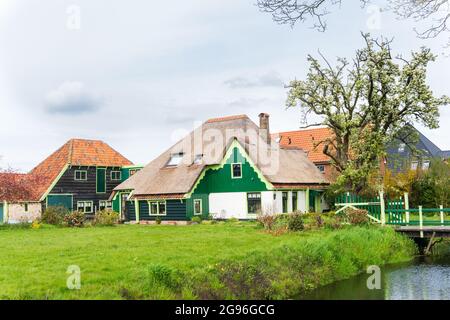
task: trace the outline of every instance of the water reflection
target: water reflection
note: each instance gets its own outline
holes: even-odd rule
[[[359,275],[347,280],[340,281],[324,287],[315,290],[305,295],[300,296],[299,299],[323,300],[336,300],[340,299],[347,300],[450,300],[450,255],[445,255],[438,258],[419,258],[411,263],[387,267],[382,270],[382,290],[368,290],[366,282],[369,275],[365,274]]]

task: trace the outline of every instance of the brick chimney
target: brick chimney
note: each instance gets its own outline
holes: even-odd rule
[[[271,140],[269,122],[269,118],[270,118],[269,114],[265,113],[261,113],[259,116],[260,120],[259,133],[260,137],[269,145],[271,144]]]

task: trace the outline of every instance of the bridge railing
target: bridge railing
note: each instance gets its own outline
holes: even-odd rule
[[[409,208],[409,202],[408,193],[405,193],[403,197],[392,200],[386,200],[383,192],[379,192],[379,196],[372,198],[366,198],[349,193],[343,194],[335,198],[335,204],[337,208],[336,214],[348,208],[363,209],[368,211],[368,215],[371,220],[382,224],[397,225],[422,226],[450,226],[450,208],[443,208],[443,205],[438,208],[424,208],[420,206],[417,208]]]

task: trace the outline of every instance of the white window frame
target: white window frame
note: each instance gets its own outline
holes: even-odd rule
[[[87,170],[75,170],[74,176],[74,180],[77,181],[87,181],[88,175],[88,174]],[[84,173],[85,175],[85,179],[78,179],[77,177],[77,173],[81,173],[79,174]]]
[[[89,214],[94,212],[94,202],[92,201],[77,201],[77,211],[81,211],[80,208],[83,208],[82,212],[86,214]],[[89,203],[92,211],[86,211],[86,207],[90,207],[85,205]],[[83,204],[81,207],[80,204]]]
[[[411,164],[411,170],[417,170],[419,165],[419,162],[417,161],[412,161]]]
[[[194,199],[193,202],[193,209],[194,215],[202,215],[203,213],[202,199]],[[196,212],[196,202],[200,202],[200,213]]]
[[[110,174],[110,180],[113,181],[121,181],[122,177],[122,172],[120,171],[114,170],[116,171],[111,171]],[[113,176],[113,174],[118,174],[118,179],[114,179]]]
[[[184,154],[185,153],[181,152],[179,153],[174,153],[170,155],[170,158],[166,165],[166,167],[177,167],[181,164],[183,160]],[[171,163],[172,161],[175,157],[179,159],[178,160],[176,163],[172,164]]]
[[[428,160],[423,160],[422,165],[422,169],[424,170],[428,170],[430,167],[431,162]]]
[[[148,201],[149,211],[149,216],[167,216],[167,201],[157,200],[150,200]],[[156,214],[152,214],[151,209],[152,203],[156,203],[157,205],[157,212]],[[163,214],[160,213],[160,204],[163,203],[164,203],[165,209],[165,213]]]
[[[112,209],[112,201],[104,200],[100,200],[99,203],[99,210],[104,210]],[[102,202],[104,205],[105,206],[102,206]],[[103,209],[101,208],[103,207]]]
[[[231,166],[231,173],[232,179],[242,179],[243,177],[243,170],[242,170],[243,168],[242,163],[232,163]],[[241,172],[240,176],[235,176],[234,173],[234,167],[235,165],[239,165],[240,167],[240,174]]]

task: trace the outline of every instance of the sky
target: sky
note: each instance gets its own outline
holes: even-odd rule
[[[322,33],[310,28],[311,24],[299,24],[294,27],[276,24],[268,14],[260,12],[253,0],[218,0],[212,1],[190,0],[158,1],[138,0],[48,0],[44,1],[0,0],[0,157],[0,167],[28,171],[71,138],[99,139],[104,141],[135,163],[146,164],[169,147],[180,137],[209,118],[237,114],[246,114],[257,123],[259,112],[270,113],[271,132],[295,130],[302,126],[300,110],[285,108],[289,80],[304,78],[308,71],[307,54],[318,55],[318,50],[332,61],[339,57],[352,57],[356,49],[363,47],[361,31],[394,39],[393,51],[405,57],[422,46],[430,47],[439,57],[429,68],[428,82],[436,95],[450,95],[450,49],[444,49],[445,37],[429,40],[418,39],[413,30],[416,25],[409,21],[399,21],[389,12],[380,12],[377,6],[362,9],[356,1],[348,1],[328,16],[328,30]],[[432,130],[417,126],[424,134],[442,149],[450,149],[450,108],[441,108],[440,129]]]

